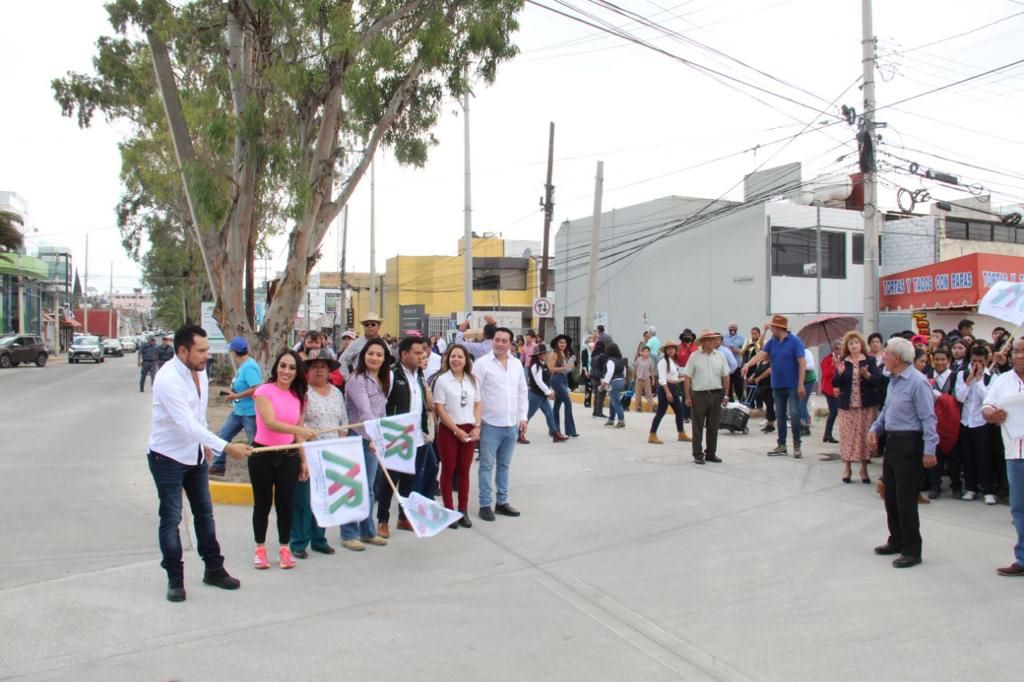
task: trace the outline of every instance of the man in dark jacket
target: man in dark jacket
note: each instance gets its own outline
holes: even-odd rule
[[[156,340],[154,336],[150,336],[145,344],[140,347],[137,356],[137,364],[141,368],[140,377],[140,392],[144,392],[144,390],[147,374],[150,378],[151,387],[155,378],[157,369],[159,350],[156,344]]]

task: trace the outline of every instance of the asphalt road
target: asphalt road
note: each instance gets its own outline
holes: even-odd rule
[[[512,501],[524,514],[422,540],[397,532],[388,547],[309,558],[291,572],[252,570],[250,509],[217,507],[218,531],[230,570],[243,581],[240,592],[226,592],[201,585],[201,564],[193,552],[186,557],[188,601],[166,603],[156,541],[156,498],[144,457],[150,414],[149,395],[138,394],[134,355],[95,366],[57,364],[0,371],[4,413],[0,428],[0,679],[87,680],[364,680],[860,680],[880,677],[905,680],[1015,680],[1024,660],[1018,633],[1024,631],[1024,581],[997,577],[993,568],[1010,562],[1013,537],[1007,508],[943,499],[922,509],[925,564],[900,572],[870,550],[884,539],[884,513],[872,486],[841,484],[839,462],[824,460],[819,431],[803,460],[764,457],[772,438],[756,434],[721,437],[722,464],[696,467],[681,443],[645,444],[650,415],[627,414],[628,429],[611,431],[577,409],[583,438],[558,446],[542,440],[540,416],[531,423],[533,444],[516,450],[512,474]]]

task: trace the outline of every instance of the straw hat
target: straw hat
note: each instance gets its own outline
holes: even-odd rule
[[[662,343],[661,348],[663,349],[669,347],[674,347],[678,348],[680,345],[679,341],[673,339],[669,339]]]
[[[698,342],[702,342],[703,340],[708,339],[721,338],[722,336],[720,333],[709,328],[703,329],[698,337]]]
[[[361,319],[361,324],[365,324],[369,322],[375,322],[379,324],[383,321],[381,317],[377,314],[371,312],[364,315],[362,321]]]

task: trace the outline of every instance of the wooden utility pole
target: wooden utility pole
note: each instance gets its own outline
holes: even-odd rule
[[[587,301],[586,318],[583,323],[587,325],[585,331],[592,331],[595,327],[598,268],[600,249],[599,244],[600,236],[603,186],[603,161],[598,161],[595,182],[594,209],[593,213]]]
[[[545,191],[545,197],[542,203],[544,214],[543,248],[540,297],[547,296],[549,287],[549,249],[550,227],[553,215],[553,203],[554,187],[552,183],[553,163],[553,147],[555,126],[553,122],[549,123],[549,137]],[[549,339],[546,327],[553,323],[553,318],[548,323],[547,318],[541,318],[538,325],[541,337],[545,339]]]

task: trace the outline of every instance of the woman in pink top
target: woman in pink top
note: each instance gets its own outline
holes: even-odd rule
[[[295,565],[289,546],[292,517],[292,497],[296,482],[309,477],[302,447],[254,454],[247,460],[254,500],[253,525],[255,542],[254,565],[257,569],[269,569],[265,544],[271,506],[275,508],[279,538],[279,560],[281,568],[290,569]],[[278,355],[271,370],[268,382],[259,387],[254,394],[256,413],[255,447],[283,445],[314,439],[316,432],[303,426],[304,410],[307,387],[303,364],[297,353],[286,349]]]

